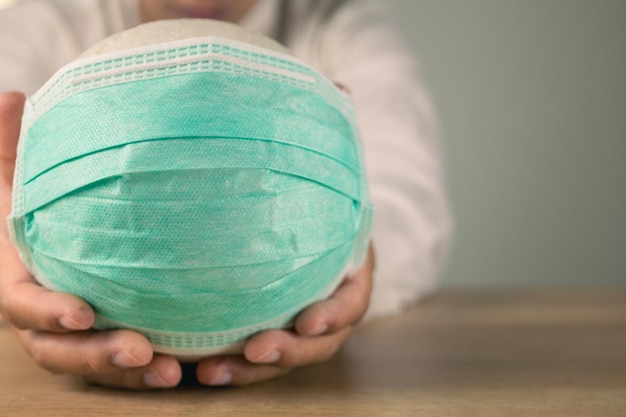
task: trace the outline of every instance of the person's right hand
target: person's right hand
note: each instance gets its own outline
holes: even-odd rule
[[[154,355],[149,341],[139,333],[123,330],[98,332],[91,330],[95,317],[92,308],[83,300],[70,294],[51,291],[39,286],[23,265],[9,239],[5,218],[10,214],[12,184],[16,153],[25,98],[22,93],[11,92],[0,94],[0,312],[8,326],[14,329],[23,346],[39,365],[53,373],[66,373],[84,376],[87,381],[102,385],[133,389],[144,389],[175,386],[181,381],[181,366],[175,358],[163,355]]]

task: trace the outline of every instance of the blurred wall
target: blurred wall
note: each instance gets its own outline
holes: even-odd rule
[[[447,286],[601,285],[626,284],[626,0],[388,0],[396,9],[398,21],[420,59],[424,78],[430,88],[440,115],[447,151],[450,190],[456,218],[456,235],[444,281]],[[0,7],[14,1],[0,0]]]
[[[456,215],[456,236],[444,282],[446,286],[609,285],[626,283],[626,1],[620,0],[390,0],[397,12],[397,18],[420,59],[423,76],[430,88],[439,112],[447,149],[450,191]]]

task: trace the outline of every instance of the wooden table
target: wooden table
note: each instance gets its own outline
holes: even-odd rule
[[[373,321],[362,326],[330,363],[299,370],[282,379],[246,388],[190,388],[142,393],[121,391],[89,386],[70,376],[53,376],[35,366],[7,329],[0,329],[0,416],[296,416],[500,416],[564,417],[587,416],[626,416],[626,288],[621,290],[446,292],[440,293],[400,317]]]

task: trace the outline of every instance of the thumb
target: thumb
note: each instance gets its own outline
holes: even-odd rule
[[[24,94],[17,92],[7,92],[0,95],[0,180],[4,185],[11,184],[15,162],[17,146],[20,133],[21,122],[25,100]]]
[[[0,244],[6,236],[6,225],[3,218],[8,215],[11,209],[11,192],[17,147],[20,131],[22,115],[25,101],[25,97],[22,93],[14,92],[0,94]]]

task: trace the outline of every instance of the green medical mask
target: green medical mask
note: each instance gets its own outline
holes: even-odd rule
[[[372,212],[354,114],[349,99],[317,71],[288,55],[223,38],[204,37],[121,51],[83,59],[61,69],[26,105],[16,167],[12,213],[8,219],[10,231],[25,264],[43,286],[79,295],[94,307],[98,329],[127,328],[142,332],[153,344],[156,351],[183,356],[198,356],[226,352],[260,329],[287,327],[300,310],[332,293],[342,278],[363,263],[370,231]]]

